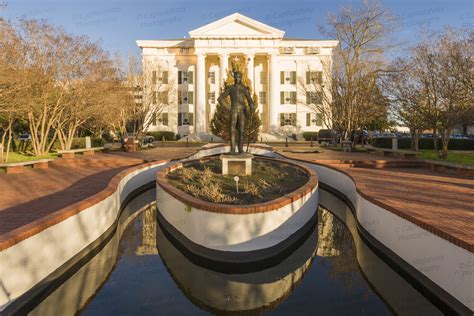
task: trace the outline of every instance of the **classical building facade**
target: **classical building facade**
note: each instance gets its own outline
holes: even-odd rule
[[[210,135],[210,122],[216,107],[217,99],[222,88],[229,68],[233,60],[245,58],[252,89],[258,96],[258,107],[262,123],[262,133],[277,135],[300,134],[306,131],[316,131],[324,127],[324,120],[316,105],[328,102],[326,97],[330,82],[328,75],[332,62],[332,52],[338,41],[328,40],[313,40],[284,38],[284,31],[272,27],[237,13],[236,13],[189,32],[190,38],[163,40],[140,40],[136,42],[142,51],[143,68],[150,80],[153,93],[163,96],[157,102],[166,103],[161,114],[152,118],[151,131],[168,130],[184,136],[192,134],[199,135]]]

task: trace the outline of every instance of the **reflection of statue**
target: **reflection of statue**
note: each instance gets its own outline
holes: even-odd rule
[[[234,85],[226,86],[224,92],[219,96],[218,101],[220,105],[224,106],[226,97],[230,95],[231,100],[230,113],[230,153],[235,154],[236,133],[238,129],[237,141],[239,153],[243,153],[244,129],[246,111],[245,100],[246,99],[252,113],[254,109],[254,103],[250,95],[249,88],[245,86],[241,83],[242,79],[242,73],[238,71],[234,71],[233,78],[234,76]]]
[[[156,209],[151,208],[144,211],[142,217],[142,244],[137,248],[135,253],[139,256],[144,255],[154,255],[158,254],[156,239],[156,232],[157,222],[156,213]]]

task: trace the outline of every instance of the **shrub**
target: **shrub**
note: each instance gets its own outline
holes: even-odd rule
[[[450,139],[448,146],[448,150],[474,150],[474,139]],[[375,147],[382,148],[392,148],[392,139],[387,137],[382,137],[380,138],[373,138],[370,140],[370,144]],[[433,138],[419,138],[419,149],[425,149],[430,150],[434,149],[433,142]],[[411,138],[398,138],[398,149],[411,149]],[[438,139],[438,148],[441,148],[442,144],[441,139]]]
[[[156,141],[160,141],[163,139],[163,135],[166,141],[170,141],[175,140],[175,133],[170,131],[158,131],[154,132],[149,132],[145,133],[149,136],[153,136],[154,137]]]
[[[316,141],[317,140],[318,132],[305,132],[303,133],[303,137],[306,141],[310,141],[312,139]]]

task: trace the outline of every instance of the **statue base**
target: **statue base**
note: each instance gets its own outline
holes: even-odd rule
[[[220,158],[222,162],[222,175],[232,175],[247,176],[252,174],[252,160],[254,156],[251,154],[221,154]]]

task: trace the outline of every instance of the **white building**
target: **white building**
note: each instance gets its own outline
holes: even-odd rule
[[[319,94],[315,92],[319,89],[329,89],[329,79],[327,75],[332,63],[332,50],[338,43],[333,40],[284,39],[284,31],[272,27],[237,13],[188,32],[191,38],[163,40],[140,40],[136,42],[141,49],[143,57],[143,68],[152,80],[152,86],[154,90],[166,89],[171,91],[167,98],[169,105],[164,113],[154,120],[150,131],[170,130],[182,136],[193,134],[202,136],[211,134],[209,126],[229,65],[234,58],[246,58],[248,62],[248,71],[253,90],[257,93],[259,101],[258,107],[262,122],[262,133],[277,135],[300,134],[306,131],[317,131],[323,127],[321,114],[316,112],[314,106],[307,106],[311,102],[322,102]]]

